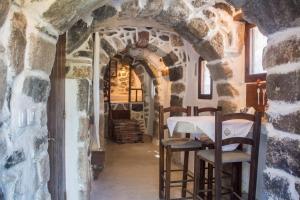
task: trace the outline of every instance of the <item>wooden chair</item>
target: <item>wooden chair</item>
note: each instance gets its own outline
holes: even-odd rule
[[[201,113],[208,113],[208,112],[215,116],[216,112],[218,111],[222,111],[222,107],[220,107],[220,106],[216,108],[212,107],[204,107],[200,108],[196,106],[194,108],[194,116],[200,116]],[[214,145],[214,143],[209,137],[205,136],[201,136],[200,140],[203,145],[203,147],[204,149],[210,147],[211,149]]]
[[[164,108],[160,105],[159,114],[159,151],[160,155],[159,166],[159,199],[171,200],[171,193],[170,191],[171,187],[176,187],[181,186],[181,199],[192,199],[193,193],[187,190],[187,183],[194,181],[194,177],[188,173],[188,169],[189,151],[196,151],[200,150],[201,146],[201,142],[190,139],[190,134],[186,133],[186,138],[172,138],[164,139],[164,132],[167,128],[164,117],[165,113],[179,113],[184,114],[187,116],[191,116],[191,107],[184,108],[180,107],[174,107]],[[184,152],[184,158],[183,169],[179,170],[171,170],[172,152]],[[182,170],[183,176],[182,180],[171,181],[171,172],[178,172]],[[186,197],[188,192],[192,197]],[[164,155],[166,150],[166,156]]]
[[[241,177],[241,173],[242,163],[246,162],[250,163],[250,175],[248,196],[248,200],[255,200],[256,190],[257,171],[258,159],[260,137],[261,125],[261,113],[257,112],[253,115],[241,113],[237,113],[225,115],[222,115],[221,112],[216,112],[216,119],[215,128],[216,132],[215,139],[215,149],[201,150],[197,153],[197,157],[200,159],[210,163],[210,164],[214,165],[215,183],[214,194],[216,200],[222,200],[222,172],[223,164],[230,163],[232,164],[233,168],[231,181],[232,185],[231,190],[230,188],[231,199],[241,199],[241,182],[237,181]],[[252,138],[240,137],[234,137],[222,140],[222,123],[229,120],[233,120],[235,119],[241,119],[251,121],[253,121],[253,127]],[[222,151],[222,146],[231,144],[240,144],[238,149],[233,151],[225,152]],[[242,145],[251,145],[251,152],[250,154],[246,152],[242,151]],[[200,195],[194,195],[195,199],[202,199]]]
[[[208,189],[212,189],[213,181],[213,167],[211,164],[207,163],[203,160],[198,159],[197,155],[196,157],[195,155],[194,168],[194,175],[195,179],[194,184],[194,194],[198,194],[200,190],[204,190],[206,184]],[[200,108],[196,106],[194,108],[194,116],[198,116],[203,113],[207,113],[209,112],[210,114],[215,115],[217,111],[222,111],[222,107],[216,107],[218,108],[210,107],[206,107]],[[210,149],[214,149],[214,142],[207,136],[201,136],[199,139],[202,145],[201,150]],[[210,191],[207,195],[208,199],[211,199],[211,195]],[[204,194],[200,194],[201,198],[204,198]],[[204,177],[202,178],[200,180],[200,177]],[[206,179],[206,175],[207,173],[207,177]]]

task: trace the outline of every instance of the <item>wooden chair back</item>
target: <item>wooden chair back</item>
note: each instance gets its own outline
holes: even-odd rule
[[[260,136],[261,130],[261,113],[257,111],[254,115],[243,113],[236,113],[224,115],[219,111],[217,111],[216,116],[215,130],[216,132],[215,137],[216,149],[218,150],[222,150],[222,146],[232,144],[245,144],[250,145],[255,148],[259,145]],[[231,120],[237,120],[239,119],[251,121],[253,122],[253,130],[252,134],[253,136],[252,138],[240,137],[233,137],[222,140],[222,126],[223,122]]]
[[[261,129],[261,116],[262,116],[260,112],[256,112],[254,115],[242,113],[236,113],[224,115],[219,111],[216,112],[215,128],[216,133],[215,136],[215,168],[216,172],[221,172],[222,168],[222,146],[232,144],[238,144],[242,145],[245,144],[251,146],[250,177],[249,191],[254,192],[254,194],[250,194],[250,196],[255,194],[256,187],[257,170],[258,160],[259,148]],[[253,122],[253,127],[252,138],[240,137],[233,137],[222,140],[222,123],[230,120],[234,120],[236,119],[241,119],[251,121]],[[216,187],[217,189],[221,188],[221,176],[216,176]],[[221,196],[217,197],[222,193],[220,192],[216,192],[216,199],[221,198]],[[250,199],[255,198],[253,195]]]
[[[194,116],[199,116],[200,113],[209,112],[214,114],[214,116],[217,111],[222,111],[222,107],[220,107],[220,106],[216,108],[212,107],[204,107],[200,108],[196,106],[194,108]]]
[[[164,130],[168,129],[167,125],[165,123],[165,116],[164,118],[165,113],[178,113],[185,114],[187,116],[191,116],[191,108],[192,107],[188,106],[185,108],[183,107],[173,106],[165,108],[162,107],[164,106],[160,106],[159,109],[159,139],[160,141],[164,139]],[[189,134],[186,135],[189,137]]]

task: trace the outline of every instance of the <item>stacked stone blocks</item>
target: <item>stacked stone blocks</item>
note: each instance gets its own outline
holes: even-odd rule
[[[263,63],[268,72],[267,81],[267,93],[269,100],[270,107],[268,113],[269,123],[266,162],[267,167],[264,174],[265,184],[265,193],[268,198],[299,199],[300,195],[299,191],[300,173],[300,167],[299,163],[300,155],[299,147],[300,143],[300,105],[299,107],[300,95],[299,85],[300,81],[300,54],[299,47],[300,41],[298,36],[300,29],[287,29],[279,41],[275,35],[270,40],[264,52],[264,56]],[[281,31],[274,34],[283,34]]]

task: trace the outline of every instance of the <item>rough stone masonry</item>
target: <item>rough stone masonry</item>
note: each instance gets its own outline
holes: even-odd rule
[[[291,0],[275,2],[267,1],[242,1],[230,0],[235,6],[241,8],[245,14],[247,19],[258,25],[261,31],[268,36],[268,44],[264,51],[263,60],[264,67],[267,71],[267,93],[269,100],[269,106],[268,113],[269,123],[267,127],[268,134],[267,151],[267,167],[264,172],[265,186],[264,191],[267,199],[291,199],[295,200],[300,198],[299,184],[300,180],[299,168],[300,148],[299,150],[300,138],[300,131],[299,127],[300,121],[299,86],[300,56],[299,46],[300,22],[300,3]]]
[[[0,198],[9,199],[51,199],[47,186],[49,178],[49,166],[46,118],[46,104],[50,88],[49,77],[54,60],[56,39],[59,33],[63,33],[79,20],[95,9],[103,6],[107,2],[94,0],[80,1],[57,0],[43,1],[21,1],[1,0],[0,5],[0,151]],[[268,80],[267,85],[270,98],[269,123],[268,131],[269,137],[267,159],[267,168],[265,172],[265,191],[268,199],[299,199],[299,174],[298,170],[299,150],[299,99],[297,87],[291,87],[292,93],[286,90],[281,81],[298,84],[299,64],[299,14],[300,6],[299,2],[292,0],[266,1],[254,0],[228,0],[237,8],[241,8],[249,21],[254,23],[270,38],[264,54],[264,65],[268,72]],[[233,8],[224,3],[220,5],[213,0],[209,1],[196,0],[192,1],[165,1],[137,1],[129,0],[119,6],[119,11],[106,5],[102,10],[107,14],[93,13],[101,20],[105,20],[117,14],[118,16],[140,18],[151,17],[161,24],[173,29],[181,36],[189,42],[194,45],[195,50],[210,62],[210,68],[215,80],[224,81],[230,80],[235,75],[231,72],[234,67],[227,56],[240,54],[235,52],[226,53],[232,46],[230,38],[238,31],[234,28],[232,15]],[[236,110],[237,92],[218,91],[223,94],[229,94],[230,96],[221,97],[219,104],[228,106],[228,113]],[[25,120],[25,116],[33,110],[36,114],[33,121]],[[181,77],[181,70],[172,71],[175,80]],[[174,55],[169,55],[165,60],[169,62],[175,62]],[[81,164],[85,163],[81,169],[86,169],[87,163],[78,159]],[[218,21],[225,16],[229,23]],[[176,96],[176,103],[181,101]],[[82,199],[87,196],[77,196]],[[164,36],[160,39],[167,40]],[[234,82],[232,86],[236,89]]]
[[[101,9],[90,14],[97,20],[101,22],[114,16],[131,17],[139,18],[150,17],[169,28],[175,29],[179,33],[170,35],[147,29],[143,31],[149,32],[149,50],[156,51],[160,54],[164,52],[159,49],[157,44],[151,44],[150,36],[160,43],[171,43],[174,49],[161,56],[170,69],[170,79],[176,84],[184,84],[184,68],[189,56],[179,51],[184,43],[178,34],[188,41],[193,44],[196,51],[214,64],[222,65],[225,51],[236,45],[229,42],[230,33],[235,33],[239,26],[231,27],[225,24],[218,23],[218,19],[226,15],[229,23],[234,23],[231,14],[228,10],[233,9],[229,6],[223,6],[227,8],[225,13],[222,6],[214,6],[214,1],[202,4],[203,12],[199,12],[199,7],[188,2],[174,1],[168,6],[164,6],[165,2],[149,1],[144,7],[133,1],[127,1],[122,4],[119,10],[110,5],[101,6],[106,2],[93,0],[85,1],[75,1],[71,2],[63,0],[42,2],[38,1],[15,1],[5,0],[0,2],[0,26],[3,33],[0,37],[0,51],[1,55],[0,66],[0,78],[1,86],[0,97],[1,121],[0,125],[2,158],[0,163],[4,170],[1,170],[0,190],[6,199],[51,199],[47,187],[47,183],[49,179],[49,160],[47,150],[48,143],[47,138],[47,132],[46,106],[50,88],[49,77],[54,60],[55,52],[55,45],[59,34],[64,32],[85,15],[97,8]],[[112,42],[102,39],[102,44],[108,55],[112,55],[125,44],[129,45],[130,40],[120,41],[116,38]],[[179,90],[173,90],[172,102],[182,104],[182,94],[184,94],[184,86]],[[86,156],[86,148],[77,155],[81,170],[87,170],[88,164],[87,159],[81,160],[82,156]],[[82,172],[79,177],[82,178],[81,187],[88,188],[87,173]],[[76,55],[91,58],[91,51],[81,51]],[[88,78],[90,74],[90,70],[81,70],[77,68],[77,75],[81,76],[83,71]],[[35,112],[34,121],[24,118],[31,112]],[[80,198],[87,198],[88,189],[83,192],[78,191]],[[125,31],[133,36],[136,29],[128,27]],[[140,40],[140,46],[147,45],[147,36]],[[137,33],[131,40],[131,44],[135,44],[139,38]],[[221,102],[234,102],[234,98],[224,98]],[[91,30],[82,23],[87,33]],[[192,15],[195,19],[188,21]],[[227,77],[227,76],[215,74],[220,77]],[[231,80],[232,87],[236,87]],[[84,34],[86,38],[90,34]],[[87,41],[83,39],[79,41]],[[84,95],[80,94],[80,98]],[[25,145],[24,141],[28,141]]]

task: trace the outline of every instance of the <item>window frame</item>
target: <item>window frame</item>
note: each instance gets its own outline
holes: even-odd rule
[[[131,64],[127,66],[129,66],[129,84],[128,99],[128,103],[137,103],[144,102],[144,91],[142,87],[142,82],[143,81],[139,80],[141,83],[141,88],[133,88],[132,85],[132,73],[135,73],[137,77],[138,77],[135,71],[134,70],[133,66]],[[136,91],[136,97],[136,101],[132,100],[132,92],[135,91]],[[141,91],[141,101],[138,101],[138,93],[137,91]]]
[[[210,94],[203,94],[201,93],[202,79],[202,75],[201,77],[202,71],[202,62],[205,61],[202,57],[199,57],[198,70],[198,99],[212,99],[213,93],[213,81],[211,76],[210,78],[211,82],[210,87]]]
[[[250,32],[251,28],[256,27],[256,25],[248,23],[246,23],[245,26],[245,82],[248,83],[252,82],[256,82],[257,80],[264,81],[266,80],[266,73],[252,74],[250,74],[250,68],[251,68],[250,64],[251,54],[250,56],[251,50],[251,36]]]

